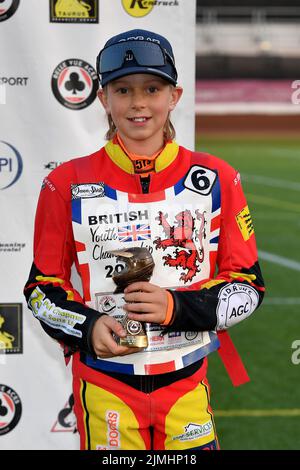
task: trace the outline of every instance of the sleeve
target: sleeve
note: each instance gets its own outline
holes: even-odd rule
[[[44,180],[38,203],[35,220],[34,249],[34,259],[27,283],[24,289],[24,294],[34,317],[38,319],[46,333],[66,347],[69,354],[77,350],[82,350],[94,355],[90,340],[92,328],[95,322],[102,314],[88,307],[80,295],[72,285],[70,280],[72,264],[77,260],[71,225],[71,203],[57,188],[50,175]]]
[[[174,331],[178,330],[187,331],[225,330],[250,316],[261,304],[264,294],[264,283],[258,260],[253,224],[248,206],[242,188],[239,173],[224,162],[219,172],[221,191],[221,220],[217,262],[218,274],[214,277],[192,285],[187,288],[171,291],[174,302],[174,309],[172,322],[167,329]]]

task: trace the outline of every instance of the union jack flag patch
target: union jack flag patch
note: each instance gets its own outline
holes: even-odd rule
[[[118,233],[119,241],[122,242],[126,242],[139,241],[151,239],[151,234],[150,225],[144,224],[138,224],[136,225],[131,225],[120,227],[118,229]]]

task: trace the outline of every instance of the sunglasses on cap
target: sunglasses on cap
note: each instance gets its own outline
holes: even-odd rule
[[[97,58],[97,70],[99,74],[110,72],[120,69],[126,61],[130,61],[134,58],[136,62],[139,66],[154,67],[162,67],[166,65],[168,60],[170,62],[174,69],[175,74],[177,79],[177,76],[174,60],[170,54],[157,43],[139,40],[134,40],[130,41],[126,41],[113,44],[101,50]]]

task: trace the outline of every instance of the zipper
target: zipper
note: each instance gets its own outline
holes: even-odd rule
[[[149,193],[150,179],[150,175],[146,176],[148,177],[140,177],[141,187],[142,187],[142,191],[145,195],[145,193]]]

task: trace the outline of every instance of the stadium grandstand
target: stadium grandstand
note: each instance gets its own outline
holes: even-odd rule
[[[196,96],[197,132],[219,130],[262,131],[282,130],[288,132],[300,132],[300,102],[297,106],[300,95],[296,90],[300,83],[300,52],[300,0],[246,0],[242,2],[235,0],[197,0],[196,52],[196,75],[197,81]]]

